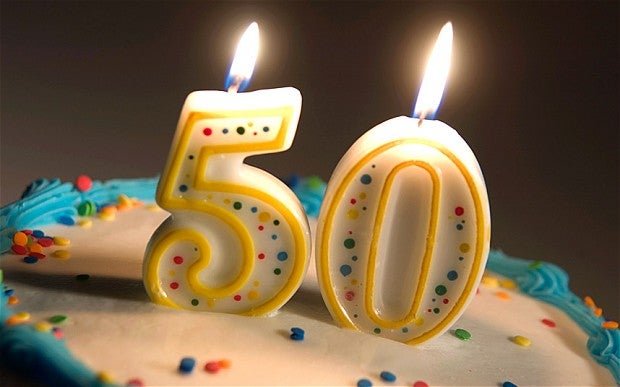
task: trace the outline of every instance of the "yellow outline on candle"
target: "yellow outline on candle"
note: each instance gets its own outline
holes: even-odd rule
[[[258,189],[228,182],[207,180],[206,175],[208,159],[212,156],[223,153],[256,154],[266,150],[279,151],[284,150],[288,126],[294,112],[292,105],[268,109],[241,110],[198,112],[191,112],[183,126],[178,143],[158,187],[156,200],[161,207],[171,212],[175,210],[185,210],[198,211],[212,214],[227,222],[237,234],[241,241],[243,256],[243,268],[236,280],[225,288],[228,296],[243,278],[242,287],[250,276],[254,262],[254,245],[246,227],[233,215],[221,208],[205,201],[175,196],[176,183],[185,158],[194,126],[199,120],[218,118],[247,118],[251,120],[255,117],[282,117],[282,123],[275,138],[271,141],[201,146],[192,188],[203,191],[237,194],[255,198],[273,207],[285,220],[290,227],[294,242],[295,250],[293,258],[294,262],[291,274],[282,288],[274,297],[240,315],[260,316],[269,313],[289,299],[302,281],[305,266],[307,246],[301,225],[290,210],[276,198]],[[160,285],[158,267],[161,256],[151,254],[152,258],[148,262],[145,272],[147,287],[154,301],[158,303],[178,308],[182,308],[167,297]],[[197,277],[198,272],[208,266],[208,258],[202,257],[191,266],[187,273],[187,279],[192,289],[199,295],[209,298],[217,298],[210,296],[214,290],[201,284]]]
[[[442,144],[424,139],[414,138],[416,139],[402,139],[393,141],[376,148],[367,154],[351,168],[337,188],[335,193],[330,202],[322,205],[328,205],[322,235],[318,235],[319,239],[318,257],[321,261],[321,270],[318,274],[321,280],[324,298],[330,305],[330,310],[337,321],[345,327],[359,330],[343,311],[336,297],[334,288],[330,277],[329,258],[329,246],[332,233],[334,214],[345,193],[351,182],[370,159],[393,147],[404,144],[417,144],[429,146],[438,150],[452,161],[457,167],[466,181],[473,199],[476,216],[476,236],[475,251],[472,268],[464,288],[454,306],[442,320],[428,331],[406,342],[408,344],[418,344],[427,340],[440,332],[454,320],[455,316],[459,314],[475,284],[477,276],[481,269],[482,255],[484,248],[484,244],[488,239],[486,232],[491,230],[485,223],[480,195],[473,179],[464,164]]]
[[[438,174],[428,162],[416,160],[400,163],[391,170],[382,189],[379,205],[373,229],[368,259],[366,289],[364,298],[366,311],[371,319],[381,327],[394,329],[399,328],[410,323],[414,320],[419,309],[428,277],[435,240],[437,227],[440,189],[440,182]],[[386,209],[395,176],[403,169],[412,166],[420,167],[430,174],[432,182],[431,216],[429,222],[424,255],[422,260],[421,273],[410,309],[404,318],[395,321],[384,319],[378,315],[374,307],[374,292],[377,251]]]

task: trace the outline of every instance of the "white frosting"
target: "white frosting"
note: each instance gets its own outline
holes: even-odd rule
[[[375,384],[383,384],[378,374],[386,369],[397,375],[397,385],[411,385],[418,379],[432,385],[498,385],[508,380],[518,385],[615,385],[611,374],[592,360],[586,348],[586,335],[560,310],[522,295],[516,290],[500,289],[511,297],[507,300],[497,297],[498,289],[483,285],[467,310],[452,328],[466,329],[473,337],[468,341],[461,341],[449,331],[429,342],[415,347],[368,334],[337,327],[321,298],[313,263],[301,288],[275,317],[250,317],[178,310],[150,303],[142,285],[142,259],[144,250],[152,232],[168,215],[163,211],[153,212],[145,208],[118,213],[115,221],[109,222],[95,219],[92,228],[57,226],[45,228],[46,234],[71,238],[71,259],[60,260],[50,255],[33,265],[24,264],[21,257],[10,255],[2,257],[1,263],[6,283],[20,300],[14,310],[31,312],[34,323],[60,313],[67,315],[69,320],[61,326],[70,349],[92,369],[110,372],[120,384],[132,378],[140,378],[148,385],[353,385],[361,378],[367,378]],[[195,356],[198,365],[191,375],[182,375],[177,370],[179,362],[185,356]],[[229,359],[232,365],[214,375],[202,371],[205,362]],[[305,341],[293,341],[289,337],[292,326],[305,329]],[[531,347],[525,348],[514,344],[510,338],[519,334],[532,340]],[[543,317],[552,320],[558,325],[553,329],[541,323]],[[91,274],[89,281],[75,281],[75,274]],[[8,385],[23,383],[12,375]],[[59,247],[45,249],[49,253]]]

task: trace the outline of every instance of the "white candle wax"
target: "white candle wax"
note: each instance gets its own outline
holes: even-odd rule
[[[415,344],[425,341],[442,333],[460,316],[473,296],[484,269],[489,247],[490,235],[489,205],[482,173],[473,153],[457,132],[442,122],[426,120],[418,127],[419,119],[398,116],[376,126],[356,141],[341,160],[331,177],[318,223],[317,238],[317,268],[322,294],[331,313],[341,325],[400,341]]]

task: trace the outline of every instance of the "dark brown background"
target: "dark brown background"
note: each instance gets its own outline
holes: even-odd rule
[[[58,177],[70,181],[83,172],[95,178],[154,176],[161,171],[185,95],[195,89],[221,89],[239,36],[250,21],[257,20],[261,29],[261,50],[250,90],[287,86],[297,87],[303,95],[302,113],[294,146],[288,152],[249,160],[281,178],[297,171],[303,175],[317,174],[326,180],[347,148],[365,131],[388,118],[410,114],[429,52],[443,23],[452,20],[455,34],[452,71],[438,118],[456,128],[472,147],[484,171],[491,202],[493,224],[492,245],[514,255],[554,262],[568,270],[572,287],[578,295],[592,295],[610,318],[619,319],[619,134],[618,2],[481,3],[473,2],[420,3],[416,2],[176,3],[154,2],[56,3],[1,2],[1,204],[15,200],[29,181],[39,177]]]

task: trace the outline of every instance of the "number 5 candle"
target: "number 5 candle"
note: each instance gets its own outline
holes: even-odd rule
[[[379,124],[357,140],[340,161],[329,182],[318,222],[317,237],[317,269],[322,295],[332,315],[341,325],[411,344],[421,343],[444,332],[456,321],[474,295],[486,262],[490,239],[490,220],[488,199],[482,174],[474,154],[457,132],[442,122],[425,119],[438,108],[448,70],[452,38],[452,24],[447,24],[442,30],[430,60],[414,111],[416,118],[398,117]]]
[[[255,315],[264,315],[275,311],[291,297],[300,285],[308,265],[310,252],[310,234],[307,218],[296,196],[280,181],[266,172],[243,163],[246,156],[283,151],[291,147],[300,113],[301,96],[295,88],[270,89],[246,93],[237,93],[247,82],[252,73],[258,45],[258,27],[254,22],[241,39],[227,81],[228,91],[196,91],[188,96],[183,107],[166,166],[157,189],[156,200],[160,206],[171,212],[171,216],[156,230],[148,245],[143,266],[145,287],[149,295],[156,303],[184,309]]]

